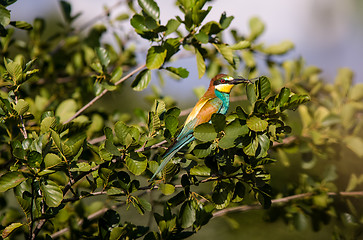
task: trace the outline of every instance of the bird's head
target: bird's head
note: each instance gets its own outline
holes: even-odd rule
[[[218,74],[211,80],[210,87],[212,87],[220,92],[226,93],[230,93],[233,87],[238,84],[245,83],[251,83],[251,81],[247,79],[239,78],[234,78],[228,75],[224,74]]]

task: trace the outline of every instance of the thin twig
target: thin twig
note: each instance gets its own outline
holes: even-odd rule
[[[229,208],[218,211],[213,214],[213,218],[216,217],[222,216],[232,212],[243,212],[251,210],[261,209],[263,207],[259,204],[254,204],[250,205],[246,205]],[[301,193],[303,194],[299,194],[286,197],[272,200],[271,203],[272,205],[276,205],[280,203],[286,203],[290,201],[295,200],[307,198],[313,196],[313,193]],[[328,192],[327,195],[330,196],[354,197],[363,197],[363,191],[357,191],[355,192]]]
[[[91,106],[98,100],[103,96],[110,90],[106,89],[101,93],[101,94],[95,97],[89,102],[79,110],[71,117],[66,121],[65,120],[64,124],[68,123],[74,119],[78,116],[84,111]],[[115,86],[118,85],[129,78],[136,73],[142,69],[146,67],[146,65],[144,64],[142,65],[141,65],[131,72],[125,76],[115,83]]]

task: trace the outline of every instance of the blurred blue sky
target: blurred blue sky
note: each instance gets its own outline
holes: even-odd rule
[[[255,15],[259,17],[266,23],[266,29],[260,40],[267,45],[274,44],[284,40],[290,40],[295,43],[295,48],[291,55],[295,57],[303,56],[306,61],[307,65],[316,65],[324,71],[322,75],[327,81],[332,81],[339,67],[350,67],[355,73],[355,82],[363,82],[363,66],[362,62],[363,50],[363,17],[362,13],[363,7],[363,0],[305,0],[301,1],[281,0],[256,0],[252,1],[236,0],[215,0],[209,4],[214,7],[206,20],[218,19],[223,11],[235,17],[230,27],[237,29],[242,33],[248,33],[248,20]],[[61,17],[59,5],[57,0],[19,0],[11,6],[13,20],[25,20],[30,22],[36,17],[47,16],[46,11],[58,12]],[[102,13],[104,5],[113,6],[118,0],[74,0],[69,2],[73,5],[73,13],[82,12],[82,16],[77,20],[77,24],[81,25],[94,16]],[[185,95],[180,90],[186,83],[190,87],[202,85],[207,86],[208,79],[203,79],[191,82],[185,81],[177,83],[167,83],[166,90],[170,89],[169,94],[177,98]],[[160,8],[162,23],[166,23],[167,19],[179,15],[179,10],[174,6],[174,1],[166,0],[156,0]],[[189,78],[197,79],[197,72],[194,58],[182,60],[177,64],[187,67],[190,71]],[[114,11],[114,15],[125,12],[127,8],[119,7]],[[106,36],[105,41],[109,41]]]

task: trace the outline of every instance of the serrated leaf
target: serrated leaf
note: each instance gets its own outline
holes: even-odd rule
[[[45,168],[51,168],[57,166],[57,165],[62,163],[62,162],[61,158],[57,155],[53,153],[49,153],[45,156],[44,160]]]
[[[8,237],[13,231],[22,226],[24,225],[21,223],[13,223],[11,224],[5,228],[2,232],[2,238],[4,238],[4,239]]]
[[[294,48],[294,44],[290,41],[284,41],[280,43],[275,45],[272,45],[262,50],[267,54],[274,55],[281,55],[286,53]]]
[[[284,87],[284,88],[281,89],[280,92],[275,101],[275,105],[278,106],[282,107],[289,99],[290,93],[290,89]]]
[[[196,176],[203,176],[207,177],[211,175],[211,169],[205,165],[197,165],[190,169],[190,174]]]
[[[258,87],[259,95],[259,99],[265,99],[269,94],[271,90],[271,86],[270,82],[268,78],[264,76],[261,76],[258,80]]]
[[[138,2],[140,6],[145,13],[151,17],[156,20],[158,20],[160,15],[160,10],[156,2],[152,0],[138,0]]]
[[[103,47],[100,47],[96,48],[96,53],[100,62],[103,67],[107,67],[109,65],[110,61],[110,57],[106,49],[102,48]]]
[[[22,68],[20,64],[14,61],[9,62],[5,61],[4,60],[5,67],[9,74],[12,78],[15,83],[21,82],[22,78]]]
[[[50,130],[48,129],[54,129],[56,127],[57,121],[56,123],[56,118],[54,117],[45,117],[41,122],[40,130],[41,133],[45,133],[46,132]]]
[[[21,116],[29,110],[29,104],[23,99],[19,99],[17,103],[14,107],[14,108],[20,116]]]
[[[141,91],[145,89],[148,85],[151,79],[151,71],[147,69],[145,69],[138,74],[135,79],[131,85],[132,88],[136,91]]]
[[[171,185],[172,184],[167,184],[161,183],[160,185],[159,183],[159,188],[161,192],[165,195],[169,195],[173,194],[175,190],[175,186]]]
[[[46,180],[48,181],[43,181],[40,186],[45,202],[49,207],[55,207],[59,206],[59,205],[63,199],[63,195],[62,190],[61,190],[59,185],[54,182],[50,180]]]
[[[146,65],[148,69],[159,69],[164,63],[167,53],[167,49],[161,46],[153,46],[149,48],[146,59]]]
[[[0,192],[4,192],[10,189],[15,187],[27,179],[22,173],[18,172],[8,172],[6,173],[0,177]]]
[[[263,131],[267,129],[268,123],[267,121],[262,119],[255,116],[252,116],[246,120],[246,123],[249,129],[251,129],[253,131],[258,132]]]
[[[217,133],[216,133],[214,128],[213,125],[212,125],[208,123],[204,123],[199,125],[194,129],[194,135],[198,140],[206,142],[211,141],[212,141],[217,137]]]
[[[196,51],[196,57],[198,73],[198,77],[200,78],[204,75],[206,68],[205,62],[202,55],[201,54],[198,49],[194,50]]]
[[[33,29],[32,25],[24,21],[11,21],[10,24],[15,27],[19,29],[26,30],[31,30]]]
[[[127,156],[125,161],[126,163],[126,165],[130,172],[131,172],[135,175],[139,175],[143,173],[146,169],[147,165],[147,157],[140,153],[131,153],[130,156]]]
[[[251,41],[255,40],[258,37],[263,33],[265,27],[263,22],[257,17],[252,17],[249,22],[250,34],[248,38]]]

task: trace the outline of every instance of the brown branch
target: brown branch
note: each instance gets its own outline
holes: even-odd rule
[[[222,216],[232,212],[243,212],[251,210],[262,209],[262,206],[259,204],[251,204],[253,205],[248,205],[240,206],[224,209],[213,214],[213,218],[216,217]],[[299,194],[273,200],[271,201],[272,205],[276,205],[280,203],[286,203],[290,201],[295,200],[307,198],[313,196],[313,193],[301,193],[303,194]],[[328,192],[327,195],[330,196],[354,197],[363,197],[363,191],[357,191],[355,192]]]
[[[99,95],[95,97],[89,102],[79,110],[71,117],[66,121],[65,120],[64,124],[68,123],[74,119],[78,116],[84,111],[91,106],[98,100],[103,96],[110,90],[106,89],[99,94]],[[115,83],[115,86],[119,85],[121,83],[129,78],[136,73],[142,69],[146,67],[146,65],[144,64],[142,65],[141,65],[131,72],[125,76]]]

